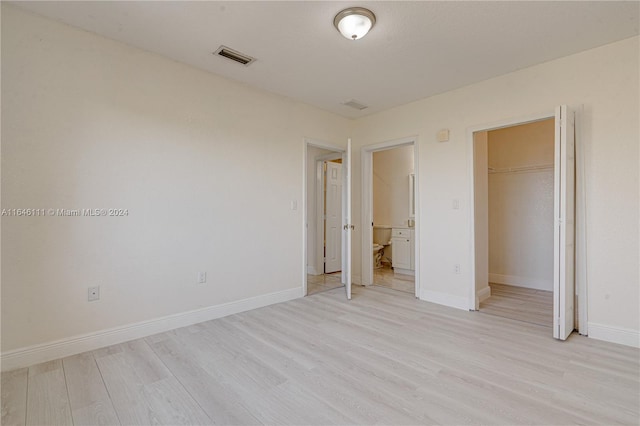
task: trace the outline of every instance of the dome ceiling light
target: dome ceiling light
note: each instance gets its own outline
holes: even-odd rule
[[[355,40],[359,39],[365,36],[376,23],[376,18],[373,12],[367,9],[360,7],[352,7],[341,11],[334,17],[334,25],[343,36],[348,39]]]

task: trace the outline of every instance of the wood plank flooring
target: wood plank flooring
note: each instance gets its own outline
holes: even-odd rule
[[[344,286],[341,282],[341,272],[334,273],[317,275],[307,275],[307,295],[311,295],[320,292],[333,289]]]
[[[639,350],[589,339],[575,334],[564,342],[552,340],[547,327],[454,309],[416,300],[412,295],[383,288],[354,286],[353,300],[346,302],[342,288],[121,344],[16,371],[2,374],[2,425],[105,424],[145,425],[156,424],[298,424],[512,424],[639,424]]]
[[[553,327],[553,292],[500,284],[490,283],[491,293],[491,297],[480,304],[480,312],[493,315],[536,324],[548,327]]]
[[[373,285],[380,286],[416,295],[415,294],[415,280],[414,276],[399,274],[395,274],[393,269],[389,266],[385,266],[378,269],[374,269],[373,278]]]

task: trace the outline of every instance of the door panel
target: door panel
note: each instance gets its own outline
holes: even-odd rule
[[[575,286],[574,272],[575,266],[575,151],[574,128],[574,114],[564,105],[556,108],[554,195],[554,211],[555,215],[554,238],[554,307],[553,330],[554,338],[565,340],[574,329],[574,308]]]
[[[405,237],[401,237],[395,238],[395,237],[391,239],[392,243],[393,257],[392,261],[392,265],[394,268],[407,269],[407,270],[411,269],[411,253],[410,240]]]
[[[333,273],[341,270],[342,260],[341,227],[342,229],[342,164],[331,162],[326,162],[326,174],[325,229],[325,273]]]
[[[342,278],[342,282],[345,286],[347,300],[351,300],[351,285],[352,281],[351,272],[351,245],[353,226],[351,220],[351,202],[352,198],[351,189],[351,139],[347,140],[347,149],[343,158],[343,166],[342,170],[343,176],[343,225],[342,229],[343,235]]]

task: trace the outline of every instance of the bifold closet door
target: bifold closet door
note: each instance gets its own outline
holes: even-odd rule
[[[574,329],[575,268],[575,148],[574,113],[564,104],[556,108],[555,130],[554,217],[554,307],[553,330],[554,339],[566,340]]]

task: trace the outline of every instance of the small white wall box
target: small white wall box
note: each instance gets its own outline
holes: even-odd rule
[[[436,137],[437,135],[437,141],[440,142],[445,142],[449,141],[449,129],[443,129],[439,131],[438,131]]]

